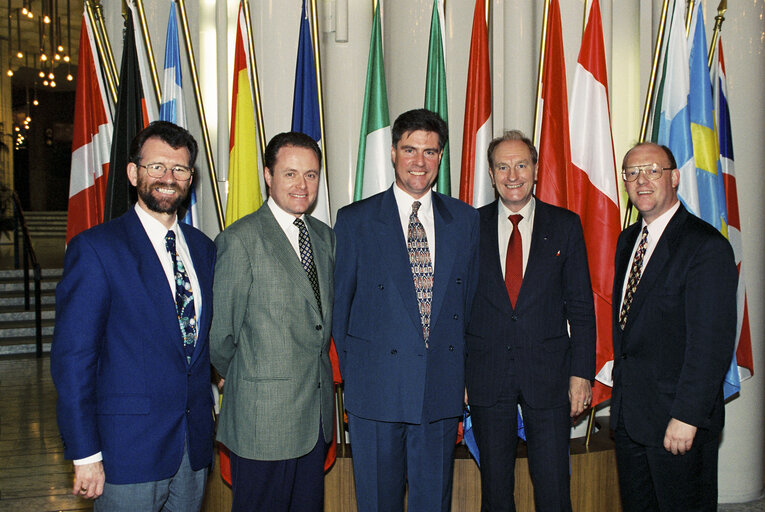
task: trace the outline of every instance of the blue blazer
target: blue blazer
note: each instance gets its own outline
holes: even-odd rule
[[[698,427],[695,441],[701,443],[717,438],[724,424],[723,380],[731,360],[735,344],[737,310],[736,299],[738,276],[732,249],[728,241],[709,224],[691,214],[681,205],[666,227],[645,267],[635,293],[624,331],[618,325],[623,286],[633,247],[642,228],[639,221],[623,231],[617,241],[613,295],[614,383],[611,404],[611,427],[616,428],[620,414],[630,437],[640,444],[661,447],[668,421],[673,418]]]
[[[198,339],[190,366],[186,363],[173,295],[154,249],[133,208],[113,221],[91,228],[71,240],[66,253],[64,275],[56,290],[56,322],[51,352],[51,373],[58,392],[58,421],[67,459],[80,459],[102,451],[106,481],[115,485],[161,480],[172,476],[180,465],[186,439],[192,468],[196,470],[212,464],[213,425],[208,336],[212,314],[212,282],[216,247],[202,232],[180,223],[201,289],[202,305],[198,326]]]
[[[498,241],[498,200],[481,208],[480,278],[472,315],[467,331],[467,388],[470,405],[491,406],[497,402],[506,373],[511,372],[515,374],[525,401],[533,408],[550,408],[568,404],[569,376],[576,376],[592,380],[595,373],[596,322],[584,238],[579,217],[570,211],[536,200],[533,227],[527,265],[515,309],[511,305],[501,268]]]
[[[478,214],[470,205],[444,195],[433,192],[433,208],[435,228],[435,270],[429,346],[426,350],[405,239],[393,191],[391,187],[384,192],[339,210],[335,227],[337,241],[333,334],[345,383],[345,406],[350,413],[366,419],[417,424],[462,415],[464,393],[464,330],[475,291],[478,269]]]

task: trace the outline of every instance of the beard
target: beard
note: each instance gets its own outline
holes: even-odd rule
[[[190,186],[188,181],[184,188],[177,183],[164,183],[154,180],[151,181],[144,176],[139,175],[136,189],[138,195],[148,208],[152,211],[164,214],[175,214],[187,196]],[[158,187],[173,189],[178,193],[171,197],[157,197],[153,195],[153,188]]]

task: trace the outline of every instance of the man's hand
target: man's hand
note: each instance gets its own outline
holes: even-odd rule
[[[75,477],[72,494],[88,499],[94,499],[99,497],[103,492],[105,480],[105,475],[102,460],[94,463],[74,466]]]
[[[571,406],[570,415],[573,418],[581,414],[591,404],[592,398],[592,390],[590,381],[581,377],[571,376],[569,383],[569,397]]]
[[[674,455],[683,455],[690,450],[697,431],[697,427],[671,417],[666,430],[663,443],[664,448],[669,451]]]
[[[468,405],[468,395],[467,390],[465,387],[464,398],[464,405]]]
[[[218,390],[222,393],[225,381],[225,379],[224,378],[220,378],[217,384]]]

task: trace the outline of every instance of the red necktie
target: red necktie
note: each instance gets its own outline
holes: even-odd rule
[[[518,227],[518,223],[522,220],[523,216],[515,214],[508,217],[513,225],[513,229],[508,242],[508,247],[506,256],[505,275],[505,283],[511,303],[515,308],[521,286],[523,275],[523,260],[522,239]]]

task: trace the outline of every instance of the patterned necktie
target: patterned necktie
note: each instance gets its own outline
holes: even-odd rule
[[[412,212],[409,219],[407,237],[407,246],[412,274],[417,298],[426,348],[428,348],[429,333],[433,288],[433,268],[425,230],[417,215],[418,210],[421,205],[420,201],[414,201],[412,205]]]
[[[646,251],[648,240],[648,230],[646,225],[642,230],[642,235],[636,252],[633,260],[623,301],[620,312],[619,325],[622,330],[625,328],[629,311],[634,295],[636,289],[642,274],[643,259]]]
[[[188,275],[182,261],[177,258],[176,247],[176,238],[175,234],[172,230],[167,232],[165,237],[166,243],[166,248],[170,254],[173,265],[175,284],[175,297],[176,309],[181,332],[183,336],[184,349],[186,356],[187,364],[190,364],[196,342],[197,325],[196,320],[193,292]]]
[[[513,229],[509,238],[505,266],[505,283],[512,306],[515,307],[516,305],[523,278],[523,261],[522,238],[518,226],[523,217],[519,214],[514,214],[507,217],[513,225]]]
[[[320,315],[322,311],[319,284],[316,269],[313,258],[310,237],[306,226],[302,219],[294,219],[293,224],[299,228],[299,246],[301,262],[311,285],[317,302]]]

